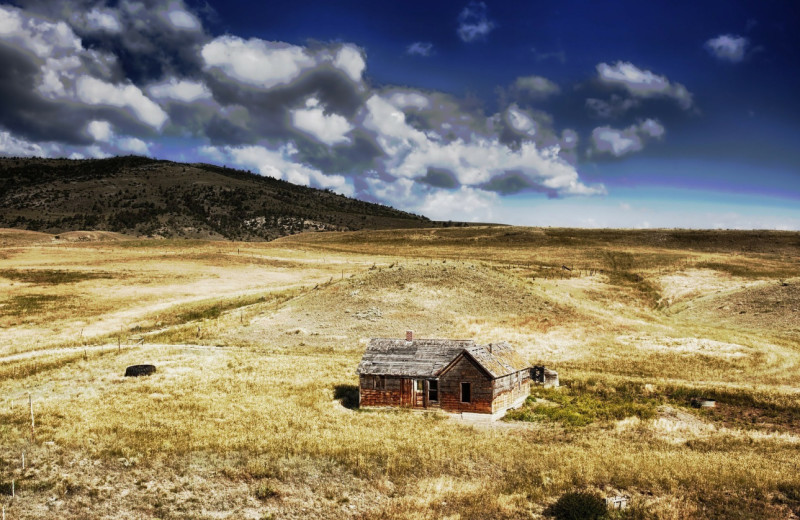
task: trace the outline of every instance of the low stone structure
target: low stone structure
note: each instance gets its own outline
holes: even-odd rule
[[[558,387],[559,385],[558,373],[555,371],[542,366],[535,366],[531,368],[531,374],[532,380],[536,383],[542,384],[546,387]]]

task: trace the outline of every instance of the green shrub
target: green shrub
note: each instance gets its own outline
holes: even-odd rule
[[[278,492],[270,483],[266,482],[262,482],[256,487],[255,494],[256,498],[260,500],[267,500],[274,497],[278,496]]]
[[[605,518],[607,514],[607,508],[605,502],[599,495],[589,492],[568,492],[563,495],[544,512],[549,516],[553,516],[558,520],[599,520]]]

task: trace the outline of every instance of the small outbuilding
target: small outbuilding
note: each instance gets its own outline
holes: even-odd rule
[[[416,339],[409,330],[405,339],[374,338],[370,340],[357,371],[359,375],[359,406],[364,407],[406,407],[422,409],[439,409],[447,412],[488,414],[495,418],[501,417],[507,410],[520,406],[530,393],[531,368],[508,342],[479,345],[473,340],[437,339]]]

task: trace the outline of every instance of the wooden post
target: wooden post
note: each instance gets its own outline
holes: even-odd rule
[[[32,396],[30,392],[29,395],[29,404],[31,423],[31,440],[33,443],[35,432],[35,425],[33,408],[32,401]]]
[[[16,497],[15,496],[15,480],[12,479],[12,498]]]
[[[22,464],[22,468],[24,471],[25,467],[25,453],[26,452],[22,451],[21,460]]]

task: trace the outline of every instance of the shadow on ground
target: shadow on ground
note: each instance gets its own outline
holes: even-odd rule
[[[350,409],[357,409],[359,406],[359,388],[355,385],[336,385],[334,388],[334,399],[340,400],[344,407]]]

